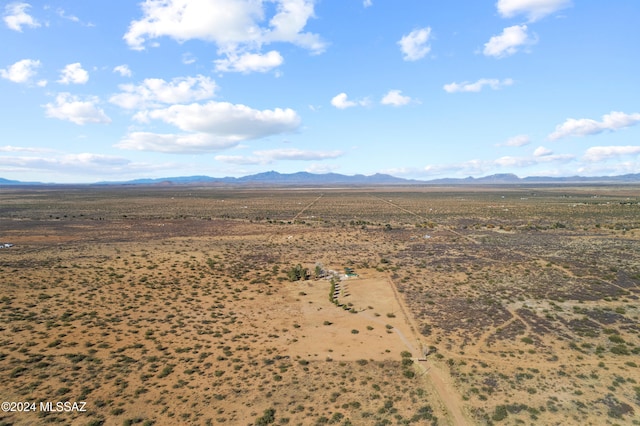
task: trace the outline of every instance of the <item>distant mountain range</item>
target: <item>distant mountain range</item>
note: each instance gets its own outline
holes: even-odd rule
[[[162,186],[185,185],[214,186],[236,185],[247,186],[294,186],[301,185],[316,186],[339,185],[484,185],[551,184],[587,184],[592,183],[611,184],[640,183],[640,173],[615,176],[587,177],[576,176],[568,177],[555,177],[537,176],[521,178],[514,174],[498,174],[477,178],[470,177],[464,178],[450,178],[427,180],[404,179],[385,174],[376,174],[368,176],[359,174],[350,176],[335,173],[317,174],[302,172],[284,174],[272,171],[237,178],[233,177],[216,178],[207,176],[193,176],[141,179],[122,181],[99,182],[91,185],[107,186],[112,185],[145,185]],[[0,186],[29,185],[61,185],[36,182],[25,182],[0,178]]]

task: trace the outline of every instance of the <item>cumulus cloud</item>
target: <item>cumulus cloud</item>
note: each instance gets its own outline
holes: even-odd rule
[[[400,46],[405,61],[415,61],[420,59],[427,55],[430,51],[432,47],[428,44],[431,33],[431,28],[426,26],[425,28],[417,29],[402,37],[398,43]]]
[[[614,111],[603,116],[601,122],[591,119],[577,119],[569,118],[563,123],[557,126],[554,132],[549,135],[547,139],[555,140],[571,136],[583,136],[599,134],[605,131],[613,131],[638,124],[640,121],[640,113],[626,114],[626,113]]]
[[[384,105],[389,105],[397,107],[409,104],[411,102],[411,98],[409,96],[405,96],[401,95],[401,90],[390,90],[387,94],[386,93],[380,102]]]
[[[58,93],[55,103],[49,103],[44,106],[46,112],[46,116],[52,118],[69,121],[79,125],[91,123],[110,123],[111,119],[107,116],[103,110],[97,106],[100,100],[96,97],[89,97],[83,100],[69,93]]]
[[[640,146],[595,146],[587,149],[583,157],[583,160],[589,162],[598,162],[619,157],[636,155],[640,155]]]
[[[202,0],[198,1],[180,0],[147,0],[142,5],[143,18],[131,22],[124,39],[132,49],[143,50],[148,41],[162,37],[169,37],[179,42],[196,39],[215,43],[218,47],[218,52],[226,57],[216,64],[220,71],[235,71],[246,72],[270,69],[282,63],[282,59],[278,52],[272,51],[266,54],[259,53],[263,45],[276,42],[292,43],[308,50],[315,54],[322,53],[326,47],[325,42],[316,34],[303,31],[308,21],[314,17],[315,0],[274,0],[267,2],[252,0]],[[267,3],[276,3],[275,8],[267,7]]]
[[[320,53],[325,50],[326,46],[317,34],[302,32],[307,23],[310,18],[314,17],[314,8],[315,0],[276,0],[277,6],[277,12],[271,19],[269,23],[269,28],[265,33],[265,42],[289,42],[308,49],[315,53]]]
[[[364,106],[368,105],[368,101],[365,99],[354,101],[348,100],[347,94],[343,92],[333,97],[330,103],[335,107],[339,109],[345,109],[351,107],[360,106]]]
[[[23,59],[13,64],[5,69],[0,69],[0,76],[5,79],[9,80],[16,83],[26,83],[30,81],[30,79],[36,75],[36,70],[41,64],[39,60]]]
[[[72,84],[85,84],[89,79],[89,75],[87,71],[83,69],[80,63],[74,63],[72,64],[68,64],[61,72],[60,78],[58,82],[65,85]]]
[[[217,87],[215,82],[208,77],[198,75],[194,77],[177,77],[168,82],[162,79],[154,78],[145,79],[143,82],[137,85],[131,84],[125,84],[118,86],[122,92],[112,96],[109,100],[112,103],[126,109],[137,109],[162,106],[164,104],[172,104],[189,102],[207,99],[213,97]]]
[[[505,18],[511,18],[520,15],[525,15],[532,22],[540,19],[557,11],[571,6],[571,0],[499,0],[496,4],[497,9],[500,15]]]
[[[527,25],[515,25],[510,27],[505,28],[501,34],[496,36],[491,37],[489,41],[484,46],[483,54],[487,56],[492,56],[497,58],[501,58],[515,54],[521,47],[531,45],[538,41],[534,38],[529,36],[527,32],[528,28]]]
[[[243,73],[256,72],[266,72],[281,65],[284,60],[280,53],[274,50],[272,50],[265,54],[253,53],[245,53],[240,55],[234,54],[230,54],[227,58],[214,61],[217,71],[224,72],[239,72]]]
[[[114,66],[113,72],[115,72],[119,74],[123,77],[130,77],[132,76],[132,72],[129,67],[128,65],[124,64],[123,65],[119,65],[115,67]]]
[[[161,134],[146,132],[135,132],[130,134],[115,146],[124,149],[143,150],[163,152],[186,153],[215,151],[232,147],[245,140],[258,139],[278,134],[296,131],[300,123],[300,118],[293,109],[256,110],[244,105],[210,101],[204,104],[175,105],[165,108],[139,112],[133,118],[144,123],[153,120],[159,120],[172,125],[187,133],[177,134]]]
[[[27,12],[31,7],[29,3],[14,2],[5,6],[5,11],[3,19],[8,28],[22,33],[23,26],[35,28],[40,26],[40,23]]]
[[[480,92],[485,86],[489,87],[494,90],[496,90],[506,86],[509,86],[513,84],[513,80],[509,78],[503,80],[495,79],[484,79],[484,78],[472,83],[467,81],[459,83],[454,82],[449,84],[445,84],[443,87],[444,90],[449,93],[466,92]]]
[[[185,131],[194,132],[202,132],[214,134],[232,135],[240,140],[256,139],[275,134],[293,131],[300,125],[300,118],[294,110],[277,108],[270,110],[256,110],[244,105],[210,101],[205,104],[194,103],[189,105],[173,105],[167,108],[148,111],[138,114],[137,118],[144,120],[151,119],[157,119],[173,125]]]
[[[345,153],[341,151],[309,151],[292,148],[290,149],[279,149],[254,151],[252,156],[219,155],[214,158],[222,162],[240,165],[244,165],[269,164],[279,160],[292,161],[317,161],[338,158]]]
[[[132,49],[143,50],[147,40],[168,36],[180,42],[197,39],[219,43],[223,45],[253,42],[258,42],[261,36],[257,23],[263,16],[262,3],[258,1],[214,0],[205,0],[196,2],[185,0],[147,0],[141,4],[143,15],[141,19],[132,21],[124,38],[127,43]]]

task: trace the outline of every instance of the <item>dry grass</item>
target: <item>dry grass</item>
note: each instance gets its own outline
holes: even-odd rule
[[[640,403],[638,296],[640,280],[640,208],[637,188],[577,188],[412,189],[396,190],[240,190],[205,188],[88,188],[4,190],[0,197],[0,238],[17,245],[0,251],[0,381],[4,401],[87,401],[88,413],[2,413],[0,424],[265,424],[273,418],[275,424],[423,424],[432,417],[444,424],[465,420],[472,424],[638,424]],[[329,280],[288,281],[286,270],[298,263],[312,270],[318,261],[327,269],[354,268],[360,277],[343,282],[338,308],[329,299]],[[416,357],[429,347],[428,362],[407,358],[406,350]]]

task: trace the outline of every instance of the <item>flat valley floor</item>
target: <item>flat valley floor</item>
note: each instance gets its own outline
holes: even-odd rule
[[[344,188],[104,187],[0,187],[0,242],[15,245],[0,249],[0,395],[3,401],[16,403],[0,412],[0,425],[66,424],[77,425],[325,425],[623,425],[640,424],[640,188],[635,186],[543,186]],[[86,403],[83,409],[49,409],[64,401]],[[289,280],[296,265],[309,271],[308,279]],[[346,267],[355,273],[344,277]]]

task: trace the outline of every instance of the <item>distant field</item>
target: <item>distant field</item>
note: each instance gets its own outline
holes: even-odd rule
[[[477,424],[640,424],[640,187],[629,186],[457,187],[270,189],[147,187],[2,188],[0,192],[0,243],[16,244],[0,251],[0,394],[5,402],[86,401],[86,412],[2,412],[0,423],[22,425],[52,423],[80,425],[164,424],[290,424],[294,425]],[[329,279],[314,276],[317,264],[321,271],[352,269],[359,275],[341,282],[334,304]],[[309,280],[290,281],[288,271],[299,264],[310,272]]]

